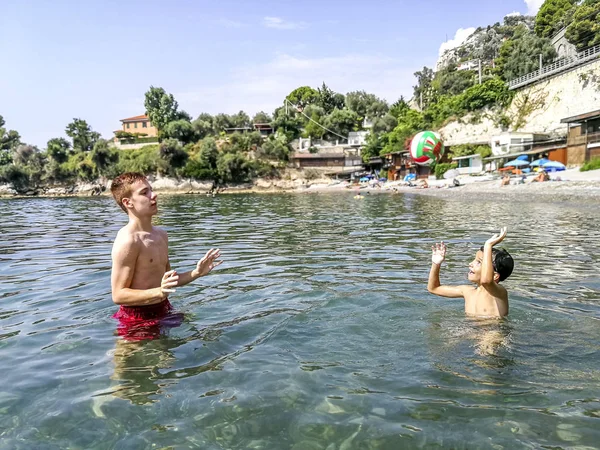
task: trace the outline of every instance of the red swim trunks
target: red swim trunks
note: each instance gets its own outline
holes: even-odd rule
[[[183,314],[179,313],[172,313],[172,307],[168,299],[160,303],[144,306],[120,306],[120,309],[112,316],[120,321],[117,330],[118,334],[128,340],[140,340],[153,339],[159,336],[164,328],[170,328],[180,326],[183,320]]]

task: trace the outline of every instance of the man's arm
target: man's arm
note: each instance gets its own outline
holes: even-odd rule
[[[200,277],[204,276],[211,272],[215,268],[223,262],[217,260],[221,254],[219,249],[210,249],[200,261],[198,261],[196,268],[188,272],[180,274],[179,273],[178,286],[183,286],[195,280]]]
[[[174,287],[177,283],[173,279],[174,274],[170,272],[165,273],[160,287],[142,290],[130,288],[135,271],[135,266],[139,253],[139,247],[131,237],[117,237],[112,252],[112,266],[111,279],[112,297],[115,304],[127,306],[142,306],[160,303],[166,298],[166,293],[171,291],[170,287]]]

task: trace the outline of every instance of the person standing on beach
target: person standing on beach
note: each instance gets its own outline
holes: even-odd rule
[[[166,232],[152,225],[152,217],[158,213],[157,196],[145,176],[140,173],[129,172],[118,176],[112,181],[111,192],[116,202],[129,217],[128,224],[120,229],[113,244],[112,253],[111,287],[113,302],[121,307],[114,317],[120,320],[120,329],[125,329],[125,336],[128,329],[141,325],[160,328],[160,322],[171,312],[172,308],[167,295],[174,292],[176,287],[183,286],[209,273],[223,261],[218,260],[221,254],[219,249],[210,249],[192,270],[180,274],[171,268],[168,253],[168,237]]]
[[[497,318],[506,316],[509,312],[508,297],[508,291],[498,283],[503,281],[511,275],[514,267],[514,260],[506,250],[493,247],[505,239],[508,229],[502,228],[499,234],[495,234],[489,239],[485,243],[476,254],[474,259],[469,265],[468,280],[476,284],[476,287],[468,285],[454,286],[441,285],[439,277],[441,265],[446,255],[446,245],[442,242],[432,246],[432,261],[427,288],[430,293],[440,296],[452,298],[465,298],[465,312],[470,315],[482,317],[493,317]]]

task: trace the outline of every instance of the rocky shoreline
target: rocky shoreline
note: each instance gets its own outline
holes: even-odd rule
[[[584,202],[600,200],[600,170],[580,173],[576,168],[553,176],[551,181],[542,183],[522,182],[515,180],[513,184],[501,187],[498,179],[493,179],[482,177],[460,177],[461,185],[455,188],[446,180],[429,180],[429,188],[411,187],[399,182],[392,182],[377,186],[358,186],[325,178],[312,180],[298,178],[293,180],[275,179],[258,179],[251,183],[220,185],[217,194],[276,193],[291,193],[304,194],[334,192],[360,193],[413,194],[460,200],[492,200],[526,202],[536,201],[553,202]],[[84,183],[68,186],[49,186],[19,194],[8,185],[0,185],[0,198],[61,197],[80,197],[110,195],[109,184],[98,182],[92,183]],[[203,183],[191,180],[179,180],[171,178],[157,178],[149,177],[155,191],[162,194],[212,195],[213,182]]]

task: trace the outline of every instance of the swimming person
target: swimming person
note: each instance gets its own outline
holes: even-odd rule
[[[152,217],[158,213],[157,195],[143,174],[130,172],[118,176],[112,181],[111,192],[116,202],[127,214],[129,218],[128,224],[119,230],[113,245],[111,281],[112,297],[115,304],[120,305],[119,311],[113,316],[120,321],[119,333],[127,337],[129,329],[137,328],[141,325],[157,329],[172,310],[167,294],[175,292],[176,287],[185,285],[209,273],[223,261],[218,260],[221,254],[219,249],[210,249],[193,270],[179,274],[176,270],[171,269],[168,253],[168,237],[166,232],[152,225]],[[132,333],[132,339],[136,337],[140,333]],[[156,333],[151,333],[151,337],[155,337]]]
[[[507,228],[502,228],[499,234],[494,234],[476,254],[474,259],[469,265],[468,279],[477,285],[446,286],[440,284],[439,275],[441,264],[445,259],[447,248],[443,242],[436,244],[432,247],[432,263],[427,287],[429,292],[439,296],[465,299],[465,312],[470,315],[489,317],[505,317],[509,311],[507,290],[498,283],[511,276],[514,266],[514,260],[507,251],[493,247],[506,238]]]

